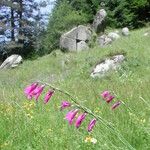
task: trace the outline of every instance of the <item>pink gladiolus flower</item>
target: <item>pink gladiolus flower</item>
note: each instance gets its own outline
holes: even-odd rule
[[[63,101],[61,104],[61,110],[63,110],[63,109],[71,106],[71,103],[66,101]]]
[[[106,98],[106,102],[109,103],[115,98],[114,96],[110,95],[107,97]]]
[[[31,93],[35,90],[38,85],[38,83],[34,83],[30,85],[25,88],[24,92],[28,99],[32,99],[32,94]]]
[[[45,104],[48,103],[48,102],[52,96],[54,92],[55,91],[47,91],[49,92],[45,95],[44,102]]]
[[[43,86],[37,86],[36,88],[31,94],[35,97],[36,101],[37,101],[43,90],[45,86],[46,85],[41,85]]]
[[[119,102],[114,103],[111,108],[113,110],[117,108],[121,103],[121,101],[117,101]]]
[[[81,124],[84,120],[87,114],[88,113],[84,113],[80,115],[77,119],[75,123],[76,128],[79,128]]]
[[[74,110],[72,110],[66,114],[66,115],[65,119],[68,120],[69,124],[72,125],[73,121],[73,120],[78,112],[78,109]]]
[[[94,120],[91,120],[88,126],[88,132],[91,132],[96,123],[96,119],[92,119]]]
[[[110,95],[110,92],[109,91],[105,91],[101,93],[102,98],[104,99]]]

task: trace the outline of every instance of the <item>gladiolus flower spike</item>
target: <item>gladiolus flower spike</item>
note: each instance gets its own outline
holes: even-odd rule
[[[38,83],[32,83],[31,85],[27,86],[24,90],[24,92],[28,99],[32,99],[34,97],[36,100],[37,101],[39,97],[42,93],[44,89],[45,85],[38,85]],[[65,119],[68,121],[69,125],[72,125],[74,120],[75,119],[77,114],[79,110],[77,109],[75,109],[70,111],[66,114]],[[85,119],[88,113],[91,114],[93,113],[89,111],[83,113],[78,116],[75,122],[75,127],[78,128],[80,127],[82,123]],[[45,96],[44,99],[44,103],[47,104],[53,95],[56,89],[57,90],[65,95],[66,93],[56,88],[52,88],[54,89],[48,91]],[[109,103],[115,98],[114,96],[110,94],[110,92],[106,90],[101,93],[102,98],[108,103]],[[95,118],[93,119],[92,119],[88,125],[87,130],[89,132],[91,132],[93,129],[97,121],[97,119]],[[67,101],[62,101],[60,109],[62,110],[66,108],[71,106],[71,103]],[[112,110],[116,109],[121,103],[121,101],[116,101],[111,107]],[[71,95],[67,94],[67,96],[73,97]],[[80,108],[80,104],[78,107]],[[75,102],[75,100],[72,101]],[[50,87],[52,87],[51,85]],[[82,106],[81,107],[82,109]]]

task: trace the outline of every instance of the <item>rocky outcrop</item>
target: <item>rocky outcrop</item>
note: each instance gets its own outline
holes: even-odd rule
[[[105,10],[104,9],[100,9],[97,13],[94,19],[93,24],[93,29],[94,29],[96,33],[104,32],[105,26],[105,22],[107,14]]]
[[[112,44],[112,42],[120,38],[120,35],[116,32],[111,32],[107,35],[105,34],[97,38],[97,41],[98,45],[102,47],[107,45]]]
[[[4,69],[13,68],[17,67],[20,63],[22,63],[23,60],[21,56],[19,55],[12,55],[9,57],[1,64],[0,69]]]
[[[93,70],[90,76],[94,78],[97,77],[102,77],[106,75],[109,71],[113,70],[117,70],[120,66],[122,62],[123,62],[125,58],[124,55],[116,55],[111,58],[108,58],[106,59],[102,62],[96,65]]]
[[[90,28],[82,25],[78,25],[80,26],[74,28],[68,32],[67,32],[61,36],[60,41],[60,48],[63,49],[70,51],[80,51],[85,50],[89,48],[88,46],[88,42],[90,41],[92,34],[92,32]]]

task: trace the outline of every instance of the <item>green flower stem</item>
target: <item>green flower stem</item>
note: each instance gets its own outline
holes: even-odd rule
[[[105,126],[113,132],[116,133],[116,134],[118,137],[122,142],[124,144],[127,146],[128,146],[129,149],[134,150],[136,149],[131,146],[133,145],[129,145],[131,144],[123,137],[119,131],[108,122],[102,118],[103,117],[98,116],[91,111],[91,110],[84,106],[83,106],[76,101],[76,98],[75,98],[68,92],[64,90],[62,90],[53,86],[53,85],[40,81],[37,82],[40,83],[47,85],[45,86],[48,86],[54,90],[59,92],[63,94],[68,96],[71,100],[71,101],[75,103],[76,106],[89,114],[98,120]]]

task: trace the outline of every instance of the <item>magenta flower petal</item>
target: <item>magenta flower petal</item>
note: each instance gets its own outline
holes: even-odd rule
[[[106,98],[106,102],[109,103],[115,98],[114,96],[110,95],[107,97]]]
[[[88,126],[88,132],[91,132],[96,123],[96,119],[92,119],[94,120],[91,120]]]
[[[51,90],[49,91],[48,91],[44,98],[44,102],[45,104],[48,103],[48,102],[54,93],[55,92]]]
[[[71,106],[71,103],[66,101],[62,101],[61,106],[61,110],[62,110],[66,108]]]
[[[28,94],[30,95],[27,95],[27,99],[31,100],[32,98],[32,94]]]
[[[46,85],[41,85],[43,86],[37,86],[35,90],[31,93],[36,100],[37,101],[43,90],[45,86]]]
[[[65,119],[68,120],[69,124],[72,125],[73,121],[73,120],[78,112],[78,109],[74,110],[72,110],[67,113]]]
[[[79,128],[82,123],[84,120],[87,114],[88,113],[84,113],[80,115],[79,115],[75,123],[76,128]]]
[[[31,93],[37,88],[38,84],[39,83],[34,83],[28,86],[24,89],[24,92],[28,99],[32,99],[32,94]]]
[[[114,103],[111,108],[113,110],[117,108],[121,103],[121,101],[117,101],[119,102]]]
[[[104,99],[110,95],[110,92],[108,91],[103,91],[101,94],[102,98]]]

